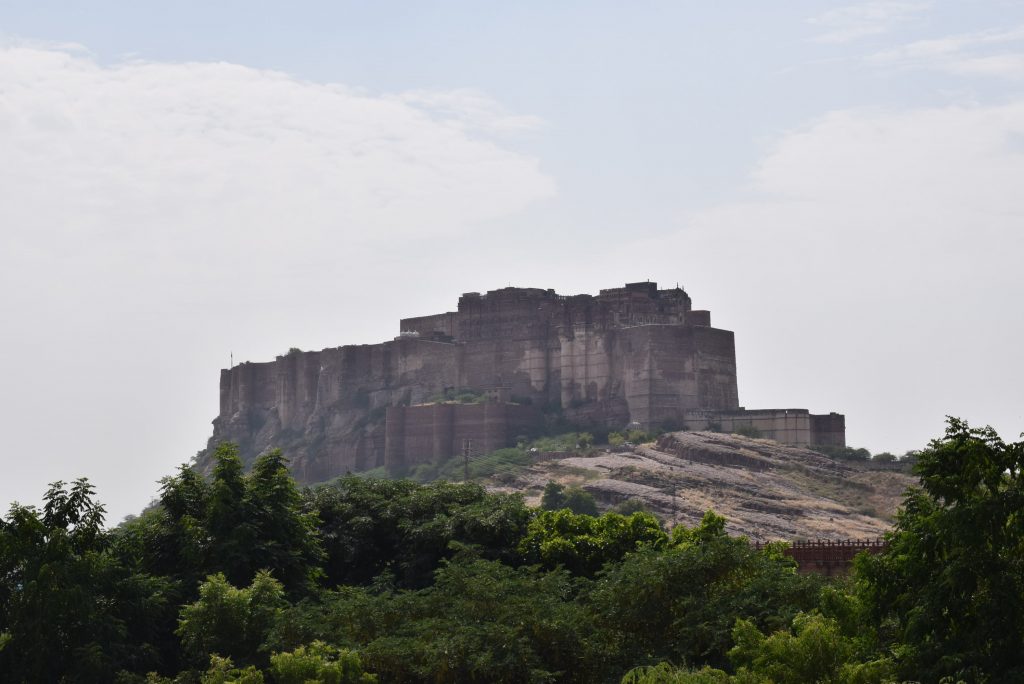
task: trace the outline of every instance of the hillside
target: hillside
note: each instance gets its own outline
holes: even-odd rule
[[[526,491],[528,503],[538,504],[541,490],[550,479],[568,485],[579,485],[594,495],[603,508],[631,499],[638,499],[664,520],[693,526],[707,509],[712,509],[729,519],[728,532],[760,540],[819,538],[826,539],[876,537],[888,529],[905,489],[916,479],[903,471],[874,469],[871,465],[835,460],[813,451],[767,440],[710,432],[681,432],[665,434],[655,443],[617,450],[597,449],[590,455],[542,454],[534,464],[501,475],[500,482],[492,480],[488,487],[496,491]]]

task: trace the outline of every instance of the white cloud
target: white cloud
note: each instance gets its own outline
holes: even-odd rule
[[[917,41],[875,53],[868,58],[869,63],[880,67],[902,69],[930,69],[957,75],[980,76],[1014,79],[1024,78],[1024,25],[1008,29],[979,31]]]
[[[106,66],[66,51],[12,48],[0,51],[0,144],[5,153],[0,175],[0,221],[25,242],[102,249],[104,245],[159,241],[165,249],[224,249],[255,241],[278,256],[296,245],[331,244],[339,240],[372,241],[458,232],[480,221],[506,215],[555,192],[552,181],[539,170],[538,161],[502,148],[479,133],[481,128],[502,128],[502,122],[516,120],[482,95],[457,98],[443,94],[446,110],[421,105],[431,97],[373,96],[339,85],[301,82],[286,75],[222,63],[169,64],[136,62]],[[496,112],[486,126],[464,126]]]
[[[116,516],[139,509],[156,490],[156,480],[202,447],[216,409],[216,376],[234,350],[236,360],[263,360],[294,345],[317,347],[379,339],[412,310],[402,302],[425,283],[463,267],[454,242],[501,243],[490,226],[556,194],[555,184],[536,159],[515,150],[494,132],[522,132],[538,124],[534,117],[517,117],[478,92],[373,95],[338,84],[318,84],[233,64],[128,62],[102,66],[81,49],[22,43],[0,49],[0,302],[4,333],[0,342],[0,373],[8,390],[0,396],[0,413],[11,426],[7,451],[34,463],[17,476],[0,480],[0,508],[13,498],[32,501],[51,480],[89,475]]]
[[[505,134],[531,132],[543,128],[545,123],[540,117],[529,115],[519,115],[510,113],[499,103],[479,91],[468,89],[459,89],[451,91],[408,91],[397,96],[401,101],[433,113],[441,119],[459,126],[469,131],[481,131],[492,134]]]
[[[713,320],[730,328],[730,316],[747,326],[737,332],[742,402],[749,407],[788,405],[847,412],[850,441],[876,450],[917,448],[939,432],[946,413],[993,425],[1012,437],[1024,427],[1018,394],[1024,363],[1018,351],[1024,328],[1018,305],[1024,298],[1024,280],[1018,263],[1024,250],[1024,194],[1019,191],[1024,172],[1024,101],[1002,106],[835,112],[781,138],[751,174],[748,198],[687,215],[684,229],[673,242],[637,246],[632,252],[652,256],[652,267],[671,265],[708,291],[696,303],[719,309]]]
[[[845,43],[889,32],[896,26],[931,7],[932,2],[915,2],[884,0],[876,0],[839,7],[807,20],[809,24],[818,27],[822,32],[814,38],[815,42],[832,43]]]

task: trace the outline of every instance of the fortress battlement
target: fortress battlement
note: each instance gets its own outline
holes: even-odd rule
[[[482,339],[499,335],[538,335],[541,329],[558,329],[568,334],[574,328],[581,325],[603,330],[658,324],[663,325],[677,325],[688,324],[710,326],[710,314],[706,311],[691,312],[691,300],[682,288],[659,290],[656,282],[630,283],[621,288],[603,289],[596,296],[587,294],[563,296],[550,289],[507,287],[482,294],[475,292],[464,293],[459,299],[457,311],[402,319],[400,325],[400,333],[416,333],[426,336],[441,334],[458,340]]]

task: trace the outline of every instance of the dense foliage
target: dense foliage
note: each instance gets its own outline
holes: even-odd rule
[[[234,446],[221,446],[209,480],[186,468],[163,482],[158,506],[113,530],[103,529],[103,509],[86,480],[52,485],[41,510],[16,504],[0,522],[0,672],[5,682],[336,683],[402,682],[861,683],[900,681],[997,682],[1024,680],[1024,443],[1005,444],[994,432],[951,419],[945,436],[917,455],[921,486],[909,492],[885,554],[859,557],[853,578],[837,583],[797,573],[780,544],[761,549],[725,533],[725,520],[709,511],[697,527],[667,530],[643,510],[595,516],[569,510],[567,490],[549,486],[545,510],[529,509],[519,496],[490,494],[477,485],[345,478],[324,487],[297,489],[279,452],[264,455],[245,474]]]

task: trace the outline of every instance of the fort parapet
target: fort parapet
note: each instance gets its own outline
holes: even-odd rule
[[[659,289],[656,283],[644,282],[601,291],[596,295],[563,296],[550,289],[510,288],[461,295],[456,311],[402,319],[396,339],[372,345],[353,345],[308,352],[295,351],[267,363],[244,363],[221,372],[220,408],[209,447],[228,440],[238,443],[246,462],[270,447],[282,447],[291,457],[295,476],[305,483],[386,465],[395,469],[459,454],[464,440],[473,440],[481,451],[508,445],[515,436],[539,427],[541,413],[557,413],[570,424],[619,429],[631,424],[647,429],[756,428],[762,435],[797,445],[846,443],[842,415],[815,416],[803,409],[747,411],[739,407],[733,332],[712,327],[709,311],[692,309],[690,296],[681,288]],[[464,406],[430,402],[453,387],[478,391],[501,387],[501,394],[484,403]]]
[[[791,542],[784,550],[784,554],[794,559],[801,574],[814,573],[831,577],[848,575],[852,568],[855,557],[863,552],[874,555],[884,552],[888,543],[882,538],[875,539],[817,540],[799,540]],[[759,542],[755,547],[762,550],[765,545]]]

